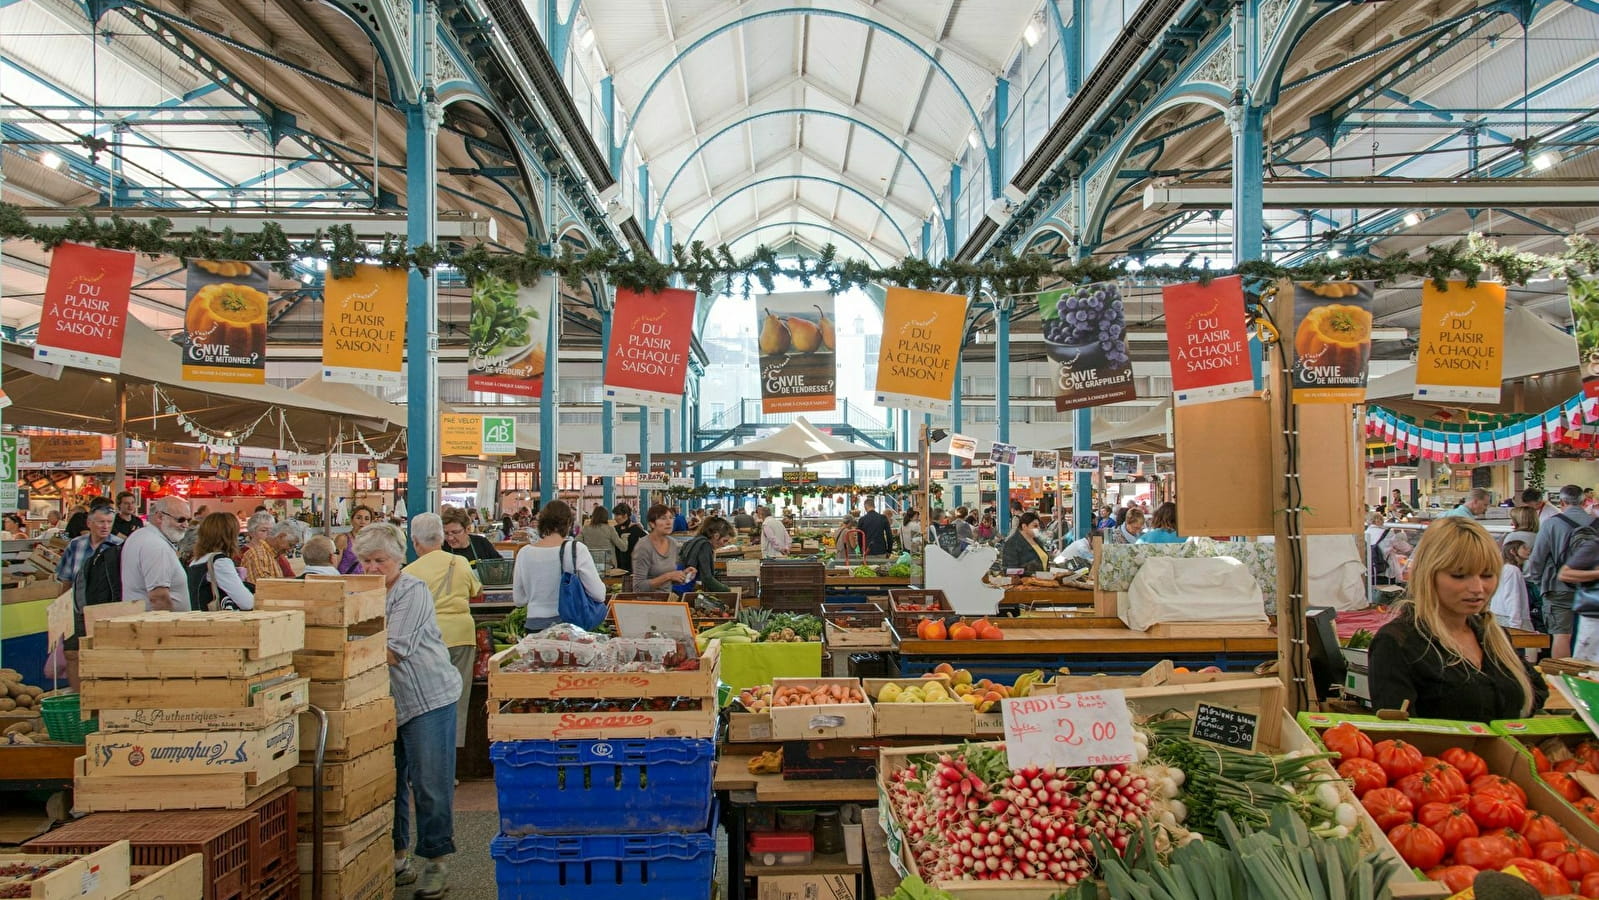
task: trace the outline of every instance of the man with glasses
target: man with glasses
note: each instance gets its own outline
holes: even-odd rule
[[[191,610],[186,573],[174,547],[184,536],[191,517],[189,504],[179,497],[166,497],[151,505],[147,523],[150,527],[138,529],[124,540],[121,552],[121,572],[124,601],[143,601],[149,610],[166,611],[187,611]]]

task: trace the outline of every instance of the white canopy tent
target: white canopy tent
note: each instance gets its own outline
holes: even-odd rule
[[[916,453],[890,451],[851,442],[819,430],[801,415],[794,422],[769,437],[729,447],[694,453],[666,454],[660,458],[692,464],[715,461],[776,461],[797,464],[858,460],[883,460],[901,462],[915,459]]]

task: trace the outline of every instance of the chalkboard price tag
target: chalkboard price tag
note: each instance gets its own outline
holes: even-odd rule
[[[1191,737],[1196,740],[1240,750],[1253,751],[1256,745],[1259,715],[1225,707],[1214,706],[1202,703],[1197,706],[1191,731]]]

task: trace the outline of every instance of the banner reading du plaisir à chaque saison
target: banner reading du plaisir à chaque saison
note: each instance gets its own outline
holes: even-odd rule
[[[606,400],[662,408],[675,408],[680,404],[688,367],[692,327],[695,315],[696,294],[690,290],[672,289],[642,293],[618,287],[612,315],[612,327],[604,371],[604,385]]]
[[[954,372],[964,331],[968,300],[965,296],[890,287],[886,290],[882,336],[875,392],[876,405],[922,412],[942,412],[949,410],[954,388]]]
[[[403,382],[402,370],[405,342],[408,271],[404,269],[390,269],[375,265],[360,264],[350,278],[328,278],[324,290],[324,310],[323,377],[326,381],[379,386],[400,386]]]
[[[1249,351],[1242,280],[1235,275],[1204,283],[1175,284],[1163,287],[1163,306],[1171,364],[1174,405],[1187,405],[1222,401],[1248,395],[1253,391],[1253,370]]]
[[[126,251],[108,250],[67,242],[53,249],[33,357],[41,361],[113,373],[120,372],[134,264],[134,254]]]
[[[1470,287],[1459,281],[1448,282],[1445,289],[1438,289],[1429,278],[1422,285],[1421,323],[1418,350],[1415,400],[1496,403],[1500,400],[1504,350],[1504,323],[1506,308],[1506,291],[1502,284],[1482,282]]]

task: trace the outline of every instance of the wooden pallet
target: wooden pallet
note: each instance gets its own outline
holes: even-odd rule
[[[347,867],[333,871],[323,871],[321,897],[315,900],[366,900],[379,896],[391,896],[394,882],[391,846],[386,833],[372,836]],[[301,874],[299,898],[307,900],[315,899],[310,874]]]
[[[322,852],[324,872],[347,869],[365,848],[366,843],[375,835],[391,833],[394,814],[394,804],[391,800],[348,825],[325,827],[323,833]],[[299,835],[302,839],[297,846],[299,871],[310,874],[313,861],[314,844],[310,839],[312,833],[308,830]]]
[[[246,677],[232,678],[155,678],[151,677],[85,678],[80,686],[80,703],[84,712],[113,709],[146,709],[151,708],[192,709],[241,708],[250,706],[256,693],[276,683],[296,677],[293,668],[285,666]]]
[[[309,691],[311,703],[325,710],[348,709],[364,705],[378,699],[390,696],[390,679],[387,665],[368,670],[346,680],[328,682],[312,681]]]
[[[382,577],[375,575],[342,576],[337,578],[311,575],[303,579],[262,579],[256,584],[255,600],[258,609],[277,610],[298,610],[304,613],[306,627],[329,626],[345,627],[385,616],[386,594]]]
[[[387,637],[383,618],[378,618],[347,627],[312,627],[306,629],[306,647],[293,655],[295,671],[315,681],[344,681],[386,663]]]
[[[384,697],[358,707],[340,710],[326,710],[328,726],[324,760],[351,760],[394,742],[397,731],[395,706],[392,698]],[[301,725],[299,743],[302,761],[312,761],[318,735],[318,722],[313,714],[303,713],[300,720]]]
[[[288,783],[288,773],[254,785],[247,784],[244,773],[168,776],[143,776],[89,775],[86,768],[88,757],[78,757],[74,788],[74,811],[78,813],[218,809],[244,809]]]
[[[96,650],[194,650],[231,649],[248,651],[248,659],[261,659],[291,653],[304,645],[304,614],[297,611],[252,610],[225,612],[152,612],[106,620],[97,627],[93,645]]]
[[[264,688],[253,695],[248,706],[233,708],[194,709],[178,708],[157,708],[104,710],[99,713],[99,731],[103,733],[169,731],[212,731],[258,729],[288,717],[294,717],[307,709],[310,683],[304,678],[295,678]]]
[[[222,731],[170,731],[131,733],[94,732],[85,737],[86,775],[148,777],[171,776],[203,776],[219,772],[240,774],[251,787],[269,781],[289,772],[297,764],[299,718],[292,716],[262,729]]]
[[[146,678],[181,679],[228,679],[247,678],[293,665],[296,656],[291,652],[253,659],[248,650],[234,649],[143,650],[133,649],[101,649],[96,642],[92,647],[81,650],[79,656],[79,674],[83,679],[124,679],[132,672]]]

